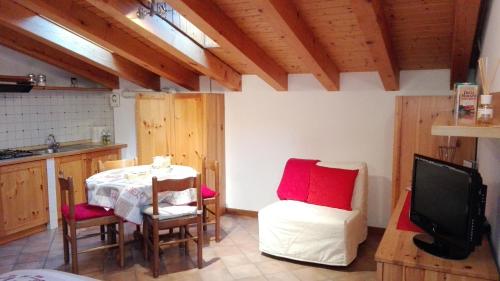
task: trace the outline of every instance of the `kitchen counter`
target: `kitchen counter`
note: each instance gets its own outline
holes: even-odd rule
[[[46,147],[40,146],[19,148],[19,149],[32,151],[34,155],[25,157],[0,160],[0,222],[0,245],[43,230],[47,228],[54,229],[58,227],[58,220],[60,216],[60,205],[57,176],[61,173],[74,179],[73,185],[75,197],[75,203],[81,203],[86,202],[86,190],[85,179],[99,172],[98,166],[100,161],[120,160],[121,150],[128,146],[124,144],[114,144],[106,145],[98,144],[85,140],[63,143],[56,153],[48,153]],[[23,208],[22,213],[17,209]]]
[[[58,152],[48,153],[46,149],[32,150],[34,153],[34,155],[25,157],[9,159],[5,160],[0,160],[0,167],[3,166],[22,163],[34,161],[73,155],[94,152],[113,149],[120,149],[128,146],[125,144],[111,144],[107,145],[90,143],[81,143],[77,144],[61,146]]]

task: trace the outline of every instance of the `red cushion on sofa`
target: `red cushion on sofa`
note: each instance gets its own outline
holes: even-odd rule
[[[111,209],[107,211],[103,208],[102,207],[89,205],[86,203],[81,203],[83,204],[79,204],[75,205],[75,219],[76,221],[80,221],[90,219],[114,215],[114,211],[115,210]],[[69,207],[64,205],[61,209],[63,216],[67,219],[69,219]]]
[[[202,183],[201,188],[202,198],[205,199],[212,198],[216,196],[217,194],[217,192],[211,189],[207,186],[203,184]]]
[[[309,193],[307,200],[307,203],[323,206],[348,210],[352,210],[351,203],[355,181],[358,174],[358,170],[349,170],[334,168],[330,168],[318,166],[315,165],[311,170]]]
[[[311,168],[320,160],[296,159],[292,158],[287,161],[281,181],[277,191],[277,194],[280,200],[293,200],[305,202],[307,199],[309,191],[310,175]]]

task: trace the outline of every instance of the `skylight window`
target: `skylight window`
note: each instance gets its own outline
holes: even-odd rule
[[[140,9],[137,13],[140,19],[151,14],[151,10],[149,5],[153,5],[154,14],[161,18],[191,39],[199,45],[204,48],[215,48],[219,47],[219,45],[188,20],[166,3],[153,1],[146,5],[144,9]]]

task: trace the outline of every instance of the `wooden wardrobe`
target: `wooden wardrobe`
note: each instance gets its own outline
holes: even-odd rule
[[[190,166],[201,172],[203,156],[211,160],[216,160],[220,162],[221,206],[225,201],[224,179],[225,175],[224,114],[224,94],[170,94],[156,93],[144,94],[136,95],[136,119],[137,153],[139,164],[151,164],[153,156],[164,155],[172,155],[174,164]],[[209,183],[213,180],[212,175],[207,175]]]

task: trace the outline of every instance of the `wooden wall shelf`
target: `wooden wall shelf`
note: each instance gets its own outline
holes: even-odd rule
[[[79,87],[75,87],[55,86],[34,86],[32,90],[49,91],[70,91],[89,92],[108,92],[112,91],[111,89],[107,88],[95,88]]]
[[[443,136],[471,137],[486,138],[500,138],[500,124],[498,123],[486,126],[482,126],[463,124],[455,124],[452,118],[448,118],[440,116],[432,126],[431,133],[432,135]]]

